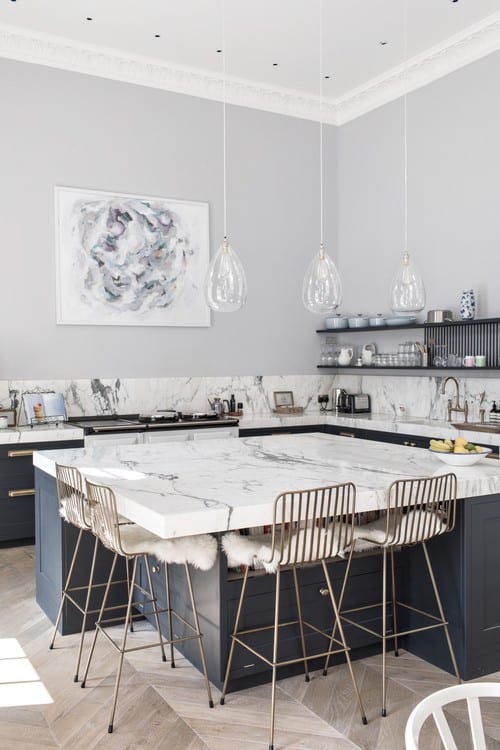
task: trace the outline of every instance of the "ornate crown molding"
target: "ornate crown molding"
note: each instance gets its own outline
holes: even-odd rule
[[[25,62],[44,65],[199,97],[221,101],[223,97],[223,76],[203,70],[176,65],[150,58],[126,55],[114,49],[87,45],[71,40],[0,24],[0,56]],[[323,121],[329,124],[340,125],[443,76],[500,48],[500,16],[499,12],[436,47],[337,99],[323,100]],[[228,77],[226,81],[226,99],[229,103],[311,120],[319,120],[319,97],[290,89],[271,87],[257,82]]]

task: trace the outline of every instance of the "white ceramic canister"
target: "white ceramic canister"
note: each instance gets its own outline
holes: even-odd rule
[[[8,426],[8,418],[5,416],[0,416],[0,429],[6,429]]]

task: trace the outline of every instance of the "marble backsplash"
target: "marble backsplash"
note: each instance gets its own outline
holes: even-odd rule
[[[308,375],[200,377],[177,377],[134,379],[109,378],[84,380],[0,381],[0,408],[20,408],[22,394],[28,392],[62,392],[65,398],[68,416],[119,414],[143,412],[148,413],[162,408],[189,411],[203,411],[209,409],[208,398],[217,397],[228,398],[234,393],[236,401],[242,402],[245,416],[268,415],[274,406],[274,391],[293,391],[295,405],[304,407],[306,412],[318,412],[317,395],[326,393],[330,395],[333,387],[342,387],[351,393],[365,392],[371,396],[372,412],[397,417],[415,417],[429,419],[445,419],[448,398],[455,398],[454,383],[448,383],[445,396],[441,392],[442,376],[421,376],[415,377],[360,374]],[[489,411],[493,400],[500,402],[500,378],[458,378],[461,404],[465,396],[469,403],[470,421],[478,421],[481,396],[485,392],[481,407]],[[19,416],[21,425],[26,421],[22,412]]]

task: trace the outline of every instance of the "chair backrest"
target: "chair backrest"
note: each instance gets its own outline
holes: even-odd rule
[[[479,698],[500,698],[500,683],[480,682],[457,685],[440,690],[426,697],[414,708],[407,721],[405,735],[406,750],[423,750],[428,747],[428,743],[419,745],[419,737],[424,722],[432,715],[445,750],[458,750],[456,742],[452,734],[447,720],[442,708],[455,701],[466,699],[468,712],[470,735],[469,741],[465,747],[475,750],[486,750],[487,746],[480,707]],[[497,715],[500,708],[500,704],[497,710]]]
[[[122,555],[127,555],[123,548],[120,533],[119,518],[116,505],[116,499],[113,490],[109,487],[86,480],[86,493],[91,515],[91,524],[93,533],[97,535],[104,546],[116,553]]]
[[[56,464],[56,484],[59,507],[61,515],[70,523],[80,528],[86,529],[90,529],[90,514],[86,498],[83,491],[82,477],[78,469],[74,467]]]
[[[399,480],[391,484],[387,493],[386,538],[384,544],[395,545],[414,544],[450,531],[455,527],[457,482],[456,475],[451,473],[429,477]]]
[[[353,541],[353,534],[356,490],[354,484],[347,483],[299,491],[284,492],[277,497],[274,504],[271,548],[275,550],[273,560],[279,565],[291,565],[303,562],[315,562],[334,557],[349,547]]]

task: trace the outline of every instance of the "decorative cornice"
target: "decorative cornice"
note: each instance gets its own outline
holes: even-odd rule
[[[71,40],[0,24],[0,57],[49,66],[72,71],[219,101],[223,98],[223,77],[207,71],[169,63],[146,57],[125,55],[117,50],[84,44]],[[327,99],[323,101],[323,122],[330,124],[340,125],[443,76],[500,48],[500,11],[421,55],[335,100]],[[229,76],[226,81],[226,98],[229,103],[311,120],[319,120],[319,97],[290,89],[272,87],[256,82]]]
[[[336,124],[341,125],[402,96],[426,85],[464,66],[500,49],[500,11],[442,43],[409,60],[403,65],[397,67],[338,98],[335,102]]]

